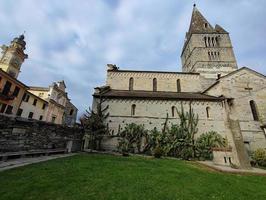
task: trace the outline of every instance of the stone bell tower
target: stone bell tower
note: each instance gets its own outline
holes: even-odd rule
[[[230,38],[229,33],[220,26],[218,25],[212,26],[205,18],[196,7],[195,3],[194,6],[189,29],[186,36],[181,56],[182,64],[182,72],[198,72],[206,78],[214,79],[218,76],[222,76],[227,74],[237,69],[237,64],[234,53]]]
[[[4,71],[11,75],[12,77],[17,78],[19,74],[21,66],[24,61],[24,60],[28,58],[28,55],[24,53],[24,51],[26,48],[26,43],[24,40],[24,35],[20,35],[19,37],[14,38],[11,42],[9,46],[3,45],[1,47],[2,51],[2,55],[0,59],[0,68]]]

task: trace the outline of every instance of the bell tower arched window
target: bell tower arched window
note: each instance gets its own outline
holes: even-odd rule
[[[255,121],[259,121],[259,117],[256,104],[254,100],[251,100],[250,103],[251,110],[252,112],[253,118]]]
[[[134,80],[132,76],[129,80],[129,90],[132,91],[133,90]]]
[[[153,91],[157,91],[157,79],[155,77],[153,80]]]
[[[135,115],[136,105],[134,103],[131,107],[131,116],[134,116]]]

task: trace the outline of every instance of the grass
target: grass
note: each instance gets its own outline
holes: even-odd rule
[[[170,159],[160,159],[146,158],[134,156],[128,157],[123,157],[107,155],[85,154],[81,154],[76,156],[58,159],[14,169],[6,171],[0,173],[0,200],[24,199],[53,200],[108,199],[164,199],[185,199],[189,200],[198,199],[226,199],[224,200],[266,199],[266,177],[225,174],[207,170],[192,163]]]

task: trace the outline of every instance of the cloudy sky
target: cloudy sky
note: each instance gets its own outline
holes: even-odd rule
[[[185,34],[188,29],[192,11],[193,3],[196,2],[198,8],[211,24],[220,24],[230,33],[239,66],[247,66],[266,75],[266,14],[265,10],[266,0],[178,0],[43,0],[0,0],[0,44],[7,44],[15,37],[26,31],[27,53],[30,57],[24,62],[19,79],[28,85],[41,86],[47,86],[54,81],[65,79],[68,92],[72,101],[79,109],[79,115],[92,104],[93,87],[105,84],[106,68],[106,63],[113,63],[123,69],[150,70],[181,71],[181,65],[180,56]]]

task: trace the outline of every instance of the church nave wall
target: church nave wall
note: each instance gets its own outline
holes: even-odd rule
[[[157,85],[157,91],[165,91],[178,92],[178,84],[180,84],[181,92],[198,92],[202,91],[201,82],[201,77],[197,74],[168,73],[134,72],[112,72],[108,71],[106,84],[112,88],[110,89],[123,90],[129,90],[130,78],[133,78],[133,90],[138,90],[153,91],[154,87],[154,79],[156,79]],[[177,83],[178,81],[179,79],[179,83]]]

